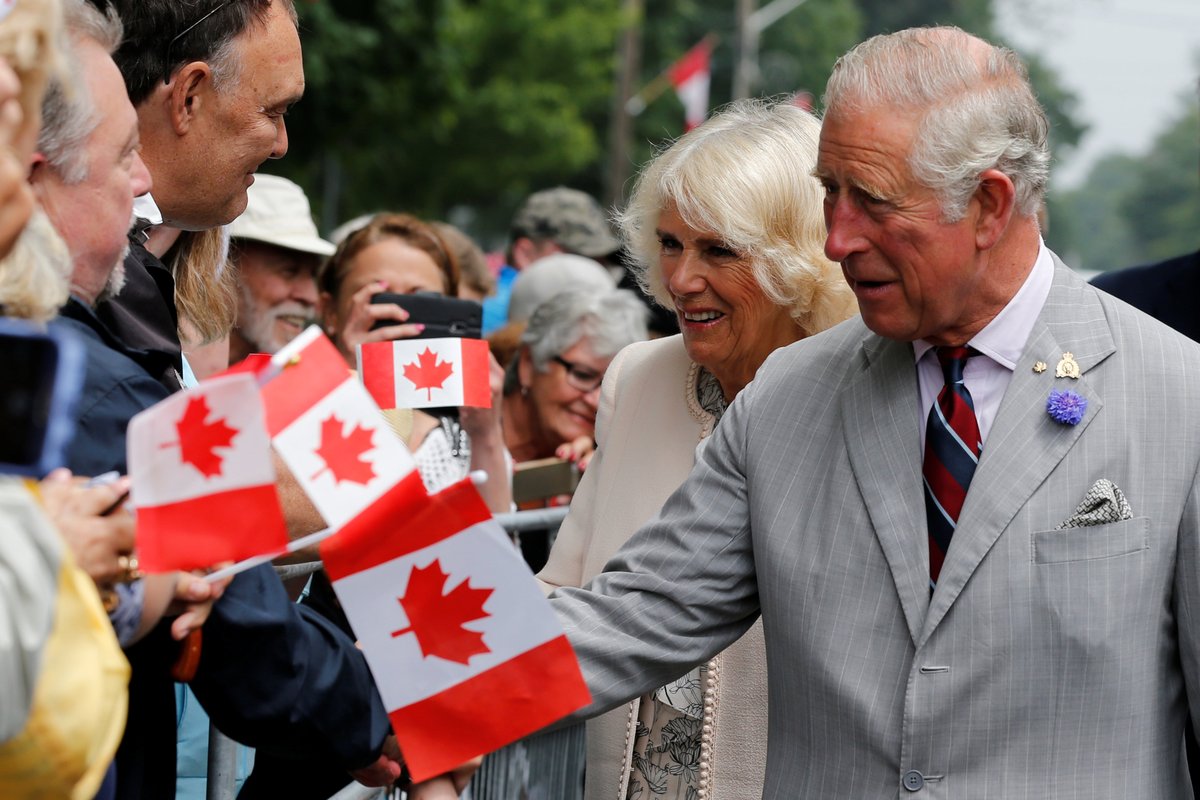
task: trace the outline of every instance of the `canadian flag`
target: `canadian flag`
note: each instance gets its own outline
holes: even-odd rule
[[[310,327],[272,357],[271,371],[279,372],[261,388],[267,416],[267,428],[275,448],[330,527],[339,528],[384,498],[409,473],[415,474],[413,457],[382,416],[379,409],[356,379],[334,346],[315,325]]]
[[[685,109],[685,130],[690,130],[701,124],[707,118],[711,77],[710,59],[712,47],[712,39],[706,38],[692,48],[669,69],[669,76],[677,94]]]
[[[257,382],[253,375],[245,374],[210,380],[203,385],[172,396],[133,417],[128,427],[127,448],[132,503],[137,512],[137,541],[140,566],[148,572],[192,569],[284,550],[288,537],[275,487],[275,477]]]
[[[559,623],[527,567],[470,482],[465,480],[433,495],[425,495],[418,482],[406,485],[406,495],[394,494],[389,516],[401,526],[400,536],[378,536],[369,522],[354,521],[320,547],[325,567],[370,666],[413,779],[419,782],[538,730],[591,701],[575,657]]]
[[[250,353],[243,360],[212,377],[218,377],[231,374],[248,373],[257,375],[264,372],[270,367],[271,355],[263,353]]]
[[[491,393],[489,383],[489,346],[485,340],[462,338],[441,338],[437,339],[412,339],[370,343],[358,348],[359,375],[364,386],[381,409],[468,406],[487,408],[491,407]]]

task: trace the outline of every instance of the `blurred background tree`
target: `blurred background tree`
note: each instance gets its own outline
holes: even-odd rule
[[[618,41],[625,22],[640,25],[639,65],[633,90],[652,81],[705,36],[714,35],[710,107],[717,108],[730,99],[738,43],[736,0],[649,0],[631,19],[618,0],[298,0],[308,84],[305,98],[288,116],[291,150],[287,158],[264,167],[297,180],[309,193],[324,231],[357,214],[388,208],[451,220],[491,248],[502,249],[511,215],[523,197],[537,189],[562,183],[605,196]],[[1050,197],[1050,245],[1091,268],[1103,268],[1196,244],[1196,117],[1194,101],[1145,158],[1100,161],[1083,189]],[[867,36],[914,25],[953,24],[998,42],[993,0],[808,0],[762,33],[754,94],[772,97],[807,91],[817,102],[836,57]],[[1033,83],[1051,118],[1056,161],[1078,144],[1086,129],[1078,117],[1077,100],[1041,58],[1024,52]],[[673,92],[667,90],[632,121],[629,173],[683,131],[683,108]]]
[[[1200,110],[1196,93],[1181,96],[1178,113],[1163,129],[1146,152],[1140,155],[1112,154],[1098,161],[1079,188],[1056,196],[1050,207],[1050,228],[1047,238],[1051,248],[1091,270],[1104,271],[1165,259],[1200,249]]]

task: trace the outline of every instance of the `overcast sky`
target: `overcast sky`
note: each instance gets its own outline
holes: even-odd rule
[[[1200,0],[997,0],[1000,29],[1020,47],[1040,54],[1057,69],[1063,83],[1081,99],[1078,114],[1090,127],[1080,147],[1067,162],[1057,165],[1052,185],[1069,188],[1078,184],[1098,156],[1115,151],[1137,154],[1144,152],[1165,123],[1180,110],[1178,95],[1189,89],[1193,110],[1197,103],[1198,59],[1200,52]]]

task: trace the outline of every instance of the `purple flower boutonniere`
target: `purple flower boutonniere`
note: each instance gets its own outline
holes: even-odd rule
[[[1072,391],[1052,389],[1047,400],[1046,409],[1051,418],[1061,424],[1076,426],[1085,416],[1087,408],[1087,399]]]

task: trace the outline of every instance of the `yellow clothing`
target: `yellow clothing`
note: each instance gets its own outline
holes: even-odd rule
[[[95,795],[112,760],[124,728],[127,713],[129,668],[90,578],[76,567],[68,549],[59,544],[60,558],[52,624],[41,651],[29,712],[24,724],[13,737],[0,743],[0,797],[89,800]],[[0,493],[0,518],[5,536],[47,539],[58,535],[26,489],[22,498],[13,493],[14,483],[5,482]],[[45,547],[41,552],[53,554],[55,548]]]

